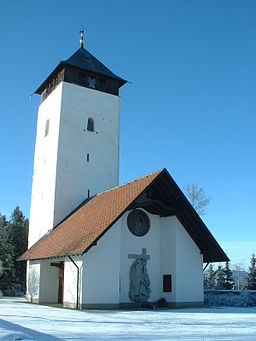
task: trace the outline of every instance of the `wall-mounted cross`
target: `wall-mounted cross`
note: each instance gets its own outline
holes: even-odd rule
[[[148,260],[150,259],[150,255],[147,255],[146,252],[146,248],[142,248],[142,254],[128,254],[128,258],[131,259],[143,259]]]

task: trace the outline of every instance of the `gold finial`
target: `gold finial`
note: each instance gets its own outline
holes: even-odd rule
[[[80,40],[80,47],[83,48],[84,42],[84,29],[81,29],[80,32],[81,39]]]

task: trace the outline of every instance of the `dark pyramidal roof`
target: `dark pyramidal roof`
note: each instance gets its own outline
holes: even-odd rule
[[[65,61],[63,61],[64,64],[72,66],[101,75],[111,78],[116,79],[123,85],[126,81],[116,75],[105,66],[96,58],[88,51],[84,48],[80,47],[72,56]]]
[[[37,94],[41,94],[50,82],[53,77],[65,67],[72,67],[82,71],[82,70],[107,77],[113,79],[117,80],[119,84],[119,87],[123,86],[127,81],[121,78],[115,74],[111,71],[102,63],[88,51],[84,47],[80,47],[71,57],[64,61],[61,61],[57,66],[39,87],[35,92]]]

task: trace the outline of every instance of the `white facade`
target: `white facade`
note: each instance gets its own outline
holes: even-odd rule
[[[82,256],[73,256],[72,259],[74,263],[67,257],[65,258],[64,267],[64,281],[63,302],[64,306],[71,307],[76,307],[77,299],[80,306],[81,302],[81,293],[82,283],[83,267]],[[77,293],[77,281],[79,282],[78,287],[78,296]],[[77,266],[79,270],[79,274],[77,277]]]
[[[61,82],[57,87],[41,104],[38,111],[38,117],[34,164],[29,231],[29,247],[60,222],[80,204],[87,197],[114,187],[118,185],[119,155],[119,132],[120,110],[120,100],[118,96],[83,87],[73,84]],[[87,125],[89,117],[94,121],[94,131],[87,131]]]
[[[49,261],[48,259],[43,261],[30,261],[28,267],[27,295],[27,299],[32,302],[41,303],[58,303],[59,276],[59,269],[50,265],[53,260]]]
[[[40,279],[40,261],[28,261],[27,266],[27,287],[26,285],[27,292],[26,294],[28,301],[32,302],[39,303],[39,299]]]
[[[147,213],[150,219],[150,228],[148,233],[142,237],[136,237],[129,231],[126,221],[128,213],[125,213],[98,242],[96,246],[92,247],[83,257],[82,300],[82,306],[90,308],[105,307],[128,306],[132,303],[129,297],[129,285],[130,281],[129,274],[130,269],[133,259],[128,258],[128,254],[141,254],[143,247],[151,258],[147,261],[147,267],[150,279],[150,286],[151,292],[149,302],[156,302],[161,298],[165,298],[169,305],[177,306],[188,305],[195,305],[203,303],[203,257],[198,248],[180,223],[176,217],[159,218],[161,217]],[[163,292],[163,275],[170,274],[172,277],[172,292]]]
[[[62,85],[60,84],[46,100],[39,106],[37,122],[37,128],[35,149],[34,158],[33,176],[31,200],[29,233],[28,246],[30,247],[50,229],[53,227],[54,213],[55,186],[56,180],[56,170],[60,119],[61,109]],[[47,120],[48,122],[48,136],[44,136],[47,133],[46,128]]]
[[[34,281],[29,280],[28,293],[30,293],[30,300],[41,303],[58,303],[58,269],[49,264],[55,261],[64,261],[64,286],[63,305],[69,307],[75,307],[78,299],[79,307],[86,308],[107,308],[128,307],[134,305],[129,296],[129,287],[130,281],[129,272],[134,259],[127,258],[129,254],[141,254],[143,247],[150,258],[147,262],[147,268],[150,279],[150,295],[149,302],[155,302],[164,297],[169,306],[203,305],[203,257],[198,248],[175,216],[162,218],[157,215],[147,214],[150,219],[150,228],[148,233],[142,237],[134,236],[127,227],[127,212],[109,229],[89,251],[82,256],[72,256],[73,260],[79,268],[79,290],[77,295],[77,268],[69,258],[46,260],[30,262],[30,276],[34,276]],[[163,292],[163,278],[166,274],[172,276],[172,292]]]
[[[91,248],[87,253],[83,255],[83,268],[82,291],[82,305],[89,307],[96,308],[100,306],[113,307],[119,305],[120,287],[120,257],[121,221],[118,221],[98,242],[96,246]]]

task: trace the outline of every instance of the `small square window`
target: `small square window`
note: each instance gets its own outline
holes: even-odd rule
[[[99,81],[99,89],[101,90],[105,90],[106,85],[105,84],[105,80],[100,78]]]
[[[95,89],[96,85],[96,78],[94,77],[90,77],[89,75],[88,79],[88,83],[89,87]]]
[[[172,290],[172,279],[170,274],[166,275],[163,275],[163,292],[171,292]]]
[[[78,74],[78,83],[81,85],[85,85],[85,74],[80,72]]]
[[[88,118],[87,127],[87,131],[95,132],[94,131],[94,120],[92,118]]]
[[[49,133],[49,129],[50,123],[49,118],[46,122],[45,127],[45,131],[44,136],[46,137]]]

